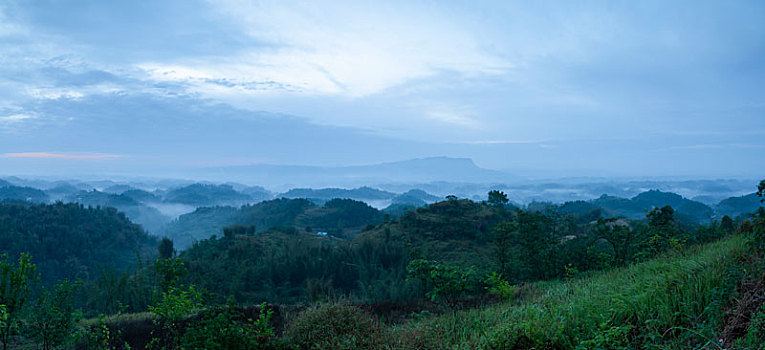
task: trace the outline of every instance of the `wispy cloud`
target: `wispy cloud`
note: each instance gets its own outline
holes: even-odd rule
[[[476,35],[469,30],[422,9],[413,12],[405,6],[322,3],[286,4],[281,2],[270,4],[235,1],[221,1],[212,3],[227,20],[239,24],[246,33],[265,45],[245,48],[233,55],[199,58],[182,62],[149,62],[137,65],[149,73],[150,78],[157,80],[188,81],[199,93],[208,89],[219,91],[221,85],[211,86],[214,82],[224,80],[235,83],[229,87],[233,92],[247,93],[240,88],[244,85],[270,86],[262,83],[271,83],[280,89],[287,85],[302,93],[339,95],[353,97],[372,95],[407,82],[447,72],[468,76],[480,76],[504,74],[513,66],[509,61],[486,50]]]
[[[122,158],[122,155],[106,154],[66,154],[58,153],[36,152],[27,152],[23,153],[6,153],[1,156],[7,158],[53,158],[64,159],[87,160],[105,159]]]
[[[0,116],[0,124],[5,123],[17,123],[26,120],[35,119],[36,117],[32,115],[28,114],[24,114],[18,113],[20,114],[13,114],[5,116]]]
[[[493,145],[516,144],[537,144],[544,141],[542,140],[522,140],[481,140],[459,141],[454,143],[462,144],[485,145]]]

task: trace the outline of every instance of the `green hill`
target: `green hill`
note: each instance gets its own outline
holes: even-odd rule
[[[293,199],[281,198],[250,205],[245,205],[239,208],[227,207],[209,207],[199,208],[191,213],[183,215],[169,224],[165,229],[164,234],[174,240],[177,247],[182,248],[188,247],[195,241],[209,238],[213,235],[221,235],[223,227],[233,225],[255,225],[257,232],[263,232],[273,227],[291,227],[298,230],[315,232],[319,231],[328,232],[335,236],[351,237],[359,234],[364,226],[377,224],[383,220],[383,214],[377,210],[362,202],[349,199],[334,199],[327,202],[321,207],[306,199]]]
[[[603,209],[603,217],[624,217],[632,219],[643,219],[650,210],[655,207],[671,206],[677,211],[678,215],[683,216],[688,220],[694,223],[708,223],[711,219],[714,213],[711,208],[702,203],[690,200],[674,193],[651,190],[639,194],[631,199],[622,198],[604,195],[599,198],[592,200],[592,204]]]
[[[183,187],[174,189],[167,192],[164,197],[165,202],[176,203],[198,206],[209,206],[231,204],[240,204],[249,202],[253,200],[250,196],[237,191],[230,185],[213,185],[197,183]]]
[[[513,300],[486,307],[453,312],[400,326],[387,328],[392,334],[389,345],[393,347],[482,349],[636,349],[645,348],[670,349],[723,348],[719,341],[723,334],[725,310],[742,276],[736,272],[743,268],[741,259],[746,253],[746,240],[741,235],[694,248],[682,255],[671,255],[628,267],[587,274],[572,279],[533,283],[518,287]]]
[[[732,218],[736,218],[737,216],[744,215],[756,212],[761,207],[765,205],[759,200],[762,199],[755,194],[757,193],[753,193],[743,196],[731,197],[719,202],[715,208],[717,216],[721,217],[726,214]]]
[[[138,189],[131,189],[133,190],[128,190],[121,193],[121,195],[132,199],[138,202],[144,203],[149,202],[161,202],[161,197],[158,196],[150,192]]]
[[[15,257],[23,252],[31,254],[45,283],[52,282],[62,278],[92,278],[100,274],[102,268],[111,267],[123,269],[135,265],[138,254],[143,255],[154,252],[156,241],[137,225],[132,223],[124,214],[110,207],[96,209],[73,203],[64,204],[59,202],[55,204],[0,204],[0,251]]]
[[[29,187],[9,186],[0,186],[0,201],[6,200],[17,201],[33,202],[38,203],[47,202],[49,198],[47,194],[41,190]]]
[[[154,208],[145,205],[141,203],[129,196],[124,194],[119,195],[92,190],[93,191],[81,191],[67,197],[65,200],[90,206],[113,207],[124,213],[134,222],[140,225],[149,232],[155,234],[160,233],[162,229],[171,219],[164,215]]]
[[[353,189],[329,188],[318,189],[302,188],[292,189],[279,196],[286,198],[305,198],[323,200],[329,200],[334,198],[364,200],[384,200],[393,198],[396,194],[389,192],[367,187],[362,187]]]

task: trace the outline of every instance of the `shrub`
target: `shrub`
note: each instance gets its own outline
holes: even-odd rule
[[[386,335],[378,320],[359,308],[345,304],[326,304],[311,308],[298,315],[287,330],[287,337],[291,343],[301,349],[373,349],[385,347]]]
[[[186,330],[181,340],[181,348],[190,350],[197,349],[212,349],[244,350],[253,349],[272,349],[277,347],[272,341],[274,337],[274,328],[268,325],[274,311],[267,309],[265,303],[261,303],[257,320],[248,319],[242,322],[243,314],[235,308],[231,300],[226,307],[219,311],[215,310],[211,311],[197,325]]]
[[[417,259],[410,262],[407,267],[408,279],[413,280],[419,280],[427,289],[426,296],[433,301],[445,299],[447,303],[452,304],[460,297],[473,291],[476,284],[476,277],[472,269],[462,269],[458,267],[430,260]]]
[[[79,313],[74,310],[74,296],[77,286],[66,281],[57,283],[51,291],[43,287],[42,291],[37,299],[35,307],[36,310],[27,321],[30,334],[42,347],[43,350],[54,349],[66,344],[72,340],[74,331],[79,318]]]
[[[502,278],[502,275],[495,272],[487,277],[486,283],[487,285],[486,290],[491,294],[498,297],[503,300],[510,300],[514,298],[515,292],[515,287],[510,284],[510,282]]]

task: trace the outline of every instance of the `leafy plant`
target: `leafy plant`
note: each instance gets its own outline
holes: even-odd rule
[[[28,326],[31,336],[41,345],[43,350],[53,349],[72,341],[76,325],[80,317],[80,312],[74,309],[74,295],[78,286],[67,281],[57,283],[51,291],[43,287],[41,292],[36,301],[35,307],[36,311],[32,313],[28,321]]]
[[[435,301],[444,299],[451,304],[459,297],[474,290],[477,283],[475,273],[470,269],[463,269],[450,265],[431,260],[417,259],[410,262],[407,267],[408,278],[421,281],[427,290],[426,295],[430,300]]]
[[[249,319],[242,321],[243,314],[235,308],[232,299],[227,306],[220,310],[212,310],[201,320],[199,324],[186,330],[181,340],[181,349],[223,349],[236,350],[259,349],[270,349],[276,347],[272,342],[275,335],[273,327],[269,325],[273,310],[268,309],[265,303],[260,304],[259,312],[256,320]]]
[[[515,293],[515,287],[510,284],[510,282],[502,278],[502,274],[494,272],[487,277],[486,281],[487,287],[484,288],[490,293],[498,297],[503,300],[510,300],[514,297]]]
[[[87,326],[76,335],[78,347],[83,347],[88,350],[123,350],[121,349],[129,350],[130,346],[126,343],[120,343],[122,335],[121,330],[112,331],[108,326],[104,320],[104,315],[102,314],[98,316],[96,324],[92,326]]]
[[[5,306],[3,327],[0,330],[0,339],[3,344],[3,350],[7,349],[11,338],[18,330],[21,321],[20,316],[24,308],[26,302],[32,290],[32,284],[36,282],[35,274],[36,266],[31,263],[31,256],[27,254],[21,254],[17,264],[10,263],[7,253],[0,256],[0,304]]]

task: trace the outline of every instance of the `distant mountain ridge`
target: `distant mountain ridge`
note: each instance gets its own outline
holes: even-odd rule
[[[286,198],[297,198],[320,199],[327,200],[337,198],[345,198],[359,200],[380,200],[391,199],[397,195],[394,193],[385,191],[365,186],[353,189],[329,188],[316,189],[306,188],[298,188],[292,189],[279,196]]]
[[[486,182],[505,181],[516,178],[512,175],[501,171],[479,168],[470,158],[429,157],[367,165],[345,166],[332,167],[328,166],[314,166],[259,164],[198,169],[197,173],[202,176],[211,177],[233,181],[239,181],[271,185],[299,184],[301,186],[315,187],[360,186],[376,183],[399,182],[421,182],[442,181],[465,182]]]

